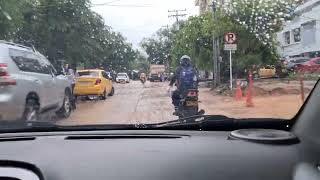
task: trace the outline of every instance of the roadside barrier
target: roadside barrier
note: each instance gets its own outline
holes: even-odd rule
[[[253,85],[253,78],[251,70],[249,73],[249,84],[247,89],[246,100],[246,107],[254,107],[253,101],[252,101]]]
[[[241,101],[243,97],[242,97],[241,82],[242,81],[238,80],[236,82],[236,87],[235,100],[237,101]]]

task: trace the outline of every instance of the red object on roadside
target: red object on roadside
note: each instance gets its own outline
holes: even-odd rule
[[[235,100],[237,101],[241,101],[243,97],[242,96],[241,84],[240,80],[237,80],[236,83],[237,88],[236,86]]]
[[[309,60],[302,64],[300,64],[296,66],[296,70],[299,72],[313,72],[320,71],[320,57],[315,57],[317,58],[313,58]]]
[[[252,99],[253,89],[253,79],[251,71],[249,73],[249,85],[247,90],[246,101],[246,106],[249,107],[254,107]]]

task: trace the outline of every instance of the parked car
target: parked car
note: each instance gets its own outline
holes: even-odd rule
[[[105,72],[104,70],[96,69],[86,69],[88,70],[83,70],[77,71],[77,75],[76,82],[74,90],[74,94],[76,97],[83,96],[90,98],[90,99],[94,98],[99,97],[104,100],[109,96],[113,96],[115,91],[112,82],[112,77]]]
[[[286,69],[290,71],[293,71],[295,67],[304,63],[310,59],[307,57],[298,57],[300,58],[295,58],[289,59],[286,61],[285,62]]]
[[[160,74],[150,74],[149,79],[150,82],[160,81],[159,82],[161,81]]]
[[[48,111],[55,111],[59,117],[65,118],[70,116],[71,112],[71,106],[70,102],[71,96],[71,88],[67,78],[63,75],[59,75],[51,63],[41,54],[32,48],[5,41],[0,41],[0,116],[0,120],[5,120],[9,121],[13,120],[28,121],[37,121],[41,112]]]
[[[253,74],[254,78],[265,78],[276,77],[276,68],[274,66],[270,65],[271,66],[267,66],[259,68],[258,71],[254,71]]]
[[[297,70],[302,69],[304,69],[306,71],[312,71],[310,72],[320,71],[320,57],[318,57],[310,59],[302,64],[300,64],[296,66],[295,66]]]
[[[130,79],[127,73],[118,73],[116,78],[116,82],[119,83],[123,83],[121,82],[125,83],[129,83],[130,81]]]

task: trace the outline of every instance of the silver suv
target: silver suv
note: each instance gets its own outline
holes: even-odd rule
[[[55,69],[45,56],[36,51],[32,48],[5,41],[0,41],[0,120],[10,121],[11,120],[32,121],[36,121],[41,113],[51,111],[55,111],[59,117],[65,118],[70,116],[71,110],[71,106],[70,102],[71,96],[71,88],[67,78],[62,75],[58,75]]]

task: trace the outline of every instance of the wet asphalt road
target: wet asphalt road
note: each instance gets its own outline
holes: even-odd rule
[[[157,123],[176,119],[176,117],[172,115],[173,111],[173,107],[171,103],[171,99],[167,91],[168,83],[154,82],[148,82],[144,85],[139,81],[131,81],[130,83],[124,84],[118,84],[114,83],[115,91],[115,95],[104,100],[78,101],[77,108],[68,119],[59,120],[57,123],[60,125],[78,125],[101,124],[124,124],[147,123]]]

